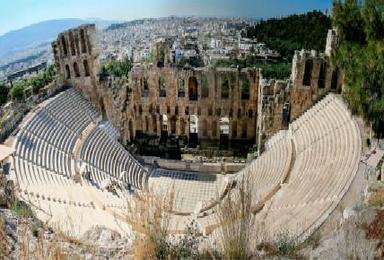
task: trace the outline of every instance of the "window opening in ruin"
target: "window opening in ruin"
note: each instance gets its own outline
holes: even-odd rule
[[[167,114],[170,114],[170,106],[168,104],[167,109]]]
[[[223,83],[222,82],[221,91],[221,97],[222,99],[226,99],[229,98],[229,83],[228,79],[225,79]]]
[[[216,116],[221,116],[221,108],[217,108],[216,111]]]
[[[241,92],[241,99],[244,100],[249,100],[250,96],[250,90],[249,81],[250,80],[247,79],[243,80]]]
[[[180,131],[182,135],[185,135],[185,122],[183,118],[181,118],[180,121]]]
[[[80,77],[80,73],[79,68],[77,63],[76,62],[73,64],[75,75],[76,77]]]
[[[130,141],[133,141],[134,137],[134,133],[132,120],[129,120],[129,131]]]
[[[179,111],[177,104],[175,107],[175,115],[178,115]]]
[[[211,116],[212,116],[213,112],[212,106],[209,106],[208,109],[208,115]]]
[[[303,85],[308,86],[312,85],[311,84],[312,73],[313,65],[313,61],[310,59],[308,59],[305,63],[305,67],[303,81]]]
[[[178,97],[182,98],[185,97],[185,83],[184,79],[179,79],[178,82]]]
[[[204,98],[208,98],[209,96],[208,80],[207,80],[206,76],[203,75],[201,81],[201,97]]]
[[[185,115],[189,115],[189,108],[190,107],[186,106],[185,111]]]
[[[148,118],[149,117],[145,116],[145,132],[148,132],[149,130],[149,123]]]
[[[165,81],[164,77],[160,76],[162,77],[159,77],[159,96],[162,97],[166,97],[166,90]]]
[[[62,35],[61,38],[62,45],[64,56],[66,57],[68,54],[66,43],[64,35]]]
[[[152,124],[153,132],[156,133],[157,133],[157,120],[156,115],[153,115],[152,118]]]
[[[149,113],[151,113],[152,115],[153,110],[153,106],[151,103],[149,106]]]
[[[85,34],[83,29],[81,29],[80,33],[80,37],[81,45],[82,53],[86,53],[87,52],[86,45]]]
[[[318,83],[318,87],[320,88],[324,88],[325,86],[326,69],[327,64],[325,63],[327,62],[322,62],[320,68]]]
[[[250,109],[248,111],[248,117],[251,118],[253,117],[253,111],[254,110]]]
[[[237,121],[232,121],[232,138],[237,138]]]
[[[237,117],[240,118],[241,118],[242,114],[242,112],[240,108],[239,108],[237,113]]]
[[[336,90],[337,89],[338,81],[338,73],[337,69],[333,71],[332,75],[331,88],[332,90]]]
[[[71,78],[71,75],[69,65],[65,65],[66,73],[66,78],[69,79]]]
[[[229,113],[229,117],[232,117],[233,115],[233,110],[234,109],[230,108]]]
[[[86,60],[84,60],[83,63],[85,73],[85,77],[86,75],[87,77],[90,76],[89,68],[88,63],[88,61]]]
[[[70,42],[71,52],[72,56],[75,56],[76,54],[75,43],[74,43],[75,41],[73,36],[73,32],[71,31],[69,32]]]
[[[176,134],[176,119],[173,115],[173,118],[172,116],[170,120],[171,132],[172,134]]]
[[[148,97],[149,93],[148,83],[147,79],[143,78],[141,82],[142,82],[142,97]]]
[[[142,107],[143,106],[139,105],[139,114],[141,115],[143,111]]]
[[[245,122],[242,122],[242,132],[241,136],[243,139],[247,138],[247,122],[243,121]]]
[[[198,98],[198,85],[197,81],[195,77],[190,77],[188,83],[188,88],[189,100],[192,101],[196,101]]]
[[[217,122],[215,119],[212,123],[212,136],[215,137],[217,136]]]
[[[204,118],[202,121],[202,135],[205,137],[207,137],[208,133],[207,135],[207,120]]]

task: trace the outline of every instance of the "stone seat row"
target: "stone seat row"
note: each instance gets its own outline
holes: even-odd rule
[[[137,188],[142,188],[144,184],[147,172],[117,141],[113,139],[101,129],[97,127],[92,132],[85,141],[80,154],[82,162],[84,162],[92,166],[90,170],[97,169],[110,175],[113,177],[130,184]],[[96,176],[98,172],[91,171],[92,175]]]
[[[327,218],[346,192],[357,170],[361,147],[361,140],[359,131],[347,108],[340,99],[331,94],[305,113],[306,120],[300,118],[295,123],[296,130],[293,134],[293,139],[296,149],[296,159],[290,175],[289,182],[282,187],[260,214],[265,217],[264,224],[268,234],[288,233],[294,236],[307,236]]]

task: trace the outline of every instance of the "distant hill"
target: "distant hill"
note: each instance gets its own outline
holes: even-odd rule
[[[113,23],[115,23],[118,21],[109,21],[98,19],[83,19],[70,18],[66,19],[50,20],[34,24],[28,26],[14,31],[9,32],[1,36],[0,37],[0,58],[7,54],[18,52],[28,48],[32,48],[45,43],[52,41],[60,32],[68,29],[74,27],[87,23],[95,23],[98,27],[103,29]]]
[[[276,50],[285,58],[289,61],[292,59],[294,51],[304,49],[311,50],[324,51],[326,41],[327,31],[332,28],[331,18],[320,11],[313,11],[305,14],[288,16],[283,18],[275,18],[264,21],[260,21],[256,26],[248,28],[248,37],[253,38],[257,38],[258,41],[266,43],[271,49]]]

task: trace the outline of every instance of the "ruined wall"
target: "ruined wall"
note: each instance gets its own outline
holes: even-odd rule
[[[143,67],[135,67],[131,72],[133,107],[135,117],[134,130],[150,134],[159,135],[165,124],[168,134],[183,135],[188,135],[189,129],[190,116],[196,115],[198,119],[198,133],[199,139],[220,139],[220,119],[229,117],[229,139],[248,139],[254,141],[256,128],[257,106],[257,97],[259,81],[259,71],[255,69],[246,69],[240,71],[236,69],[210,69],[206,68],[190,69],[181,69],[169,67],[160,68],[154,67],[149,68]],[[167,122],[162,119],[165,114]]]
[[[79,88],[84,94],[119,131],[123,142],[133,141],[137,132],[159,136],[165,133],[169,135],[188,136],[197,126],[198,139],[219,140],[221,133],[226,134],[230,140],[248,140],[261,148],[265,140],[280,130],[288,127],[289,122],[298,117],[329,91],[340,91],[342,80],[340,75],[331,63],[331,52],[337,44],[337,36],[333,30],[329,30],[325,55],[306,51],[296,52],[293,59],[291,79],[287,81],[272,80],[268,82],[262,80],[262,73],[259,69],[249,68],[240,70],[227,68],[178,68],[171,65],[170,44],[167,40],[156,43],[153,50],[153,65],[134,66],[127,79],[115,78],[111,76],[99,78],[99,52],[96,41],[96,30],[94,25],[85,25],[61,33],[52,45],[56,64],[59,70],[63,84]]]
[[[315,51],[306,51],[304,50],[295,52],[292,64],[292,75],[291,73],[292,87],[290,96],[291,112],[291,120],[295,119],[308,109],[324,95],[331,91],[336,92],[340,92],[341,90],[342,81],[341,76],[331,63],[331,54],[333,49],[337,43],[337,38],[334,30],[330,30],[328,33],[326,49],[325,54],[320,54]]]
[[[98,83],[98,74],[100,70],[99,57],[99,50],[96,43],[96,28],[94,24],[84,25],[65,31],[59,34],[57,40],[52,43],[53,52],[55,60],[55,64],[59,71],[63,82],[63,84],[78,87],[91,102],[100,109],[102,109],[102,103],[100,103],[100,98],[97,87]]]
[[[262,80],[259,87],[258,114],[257,130],[258,140],[257,146],[259,151],[261,150],[265,142],[272,136],[280,130],[284,129],[288,129],[290,112],[290,93],[291,81],[271,80],[268,83],[266,80]]]

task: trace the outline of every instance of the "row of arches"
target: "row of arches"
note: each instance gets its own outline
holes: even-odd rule
[[[150,116],[146,116],[136,119],[136,129],[148,134],[159,135],[160,131],[164,131],[170,134],[181,135],[187,135],[190,133],[195,133],[204,138],[218,138],[220,133],[230,135],[234,139],[238,138],[243,139],[252,138],[253,136],[250,131],[255,127],[249,122],[244,120],[239,122],[235,120],[231,121],[231,125],[229,119],[225,117],[217,121],[216,119],[211,121],[206,118],[200,118],[196,115],[192,116],[188,119],[184,118],[169,117],[166,115],[157,116],[154,115]],[[131,119],[129,127],[133,132],[133,124]]]
[[[188,93],[188,99],[191,101],[196,101],[200,98],[209,98],[210,94],[210,90],[207,77],[202,75],[201,79],[197,79],[194,75],[188,78],[187,85],[187,90],[186,92],[185,80],[181,78],[178,79],[177,84],[177,97],[184,98],[186,93]],[[241,79],[240,94],[240,99],[245,100],[250,100],[250,81],[246,78]],[[231,96],[233,89],[231,86],[229,79],[225,78],[221,85],[221,99],[227,99]],[[158,80],[159,97],[167,97],[167,90],[165,78],[161,75]],[[145,78],[140,78],[140,84],[142,97],[147,97],[149,92],[148,80]]]
[[[76,31],[72,30],[68,32],[68,39],[63,33],[60,38],[62,53],[64,57],[79,55],[82,53],[87,53],[86,33],[85,33],[84,29],[80,29],[82,30]]]
[[[314,64],[312,59],[307,59],[305,63],[304,73],[303,78],[302,85],[307,86],[311,86],[312,84],[312,80]],[[318,88],[322,89],[326,87],[327,77],[327,73],[329,66],[327,62],[325,61],[321,61],[320,65],[318,78],[317,83]],[[338,70],[336,69],[332,71],[331,82],[330,87],[332,90],[336,90],[338,85]]]
[[[252,118],[257,116],[256,112],[253,108],[245,109],[239,108],[235,111],[231,107],[229,110],[225,110],[220,107],[213,109],[212,104],[202,108],[197,106],[197,110],[194,108],[190,109],[190,107],[186,106],[180,109],[178,105],[174,106],[171,111],[171,106],[168,105],[166,108],[166,114],[169,115],[180,116],[193,114],[197,113],[198,116],[204,115],[207,116],[227,116],[231,118],[241,118],[245,117]],[[163,109],[160,109],[160,105],[155,105],[151,103],[147,108],[148,113],[153,114],[161,114]],[[144,112],[143,106],[140,103],[137,107],[136,104],[133,107],[135,114],[141,116]]]
[[[88,62],[87,60],[83,60],[82,64],[83,66],[83,72],[84,70],[83,76],[86,77],[90,76],[90,72]],[[74,62],[72,68],[73,68],[72,71],[74,75],[73,76],[77,78],[81,76],[80,70],[77,62]],[[70,66],[68,64],[66,65],[65,66],[65,75],[66,79],[70,79],[72,78]]]

